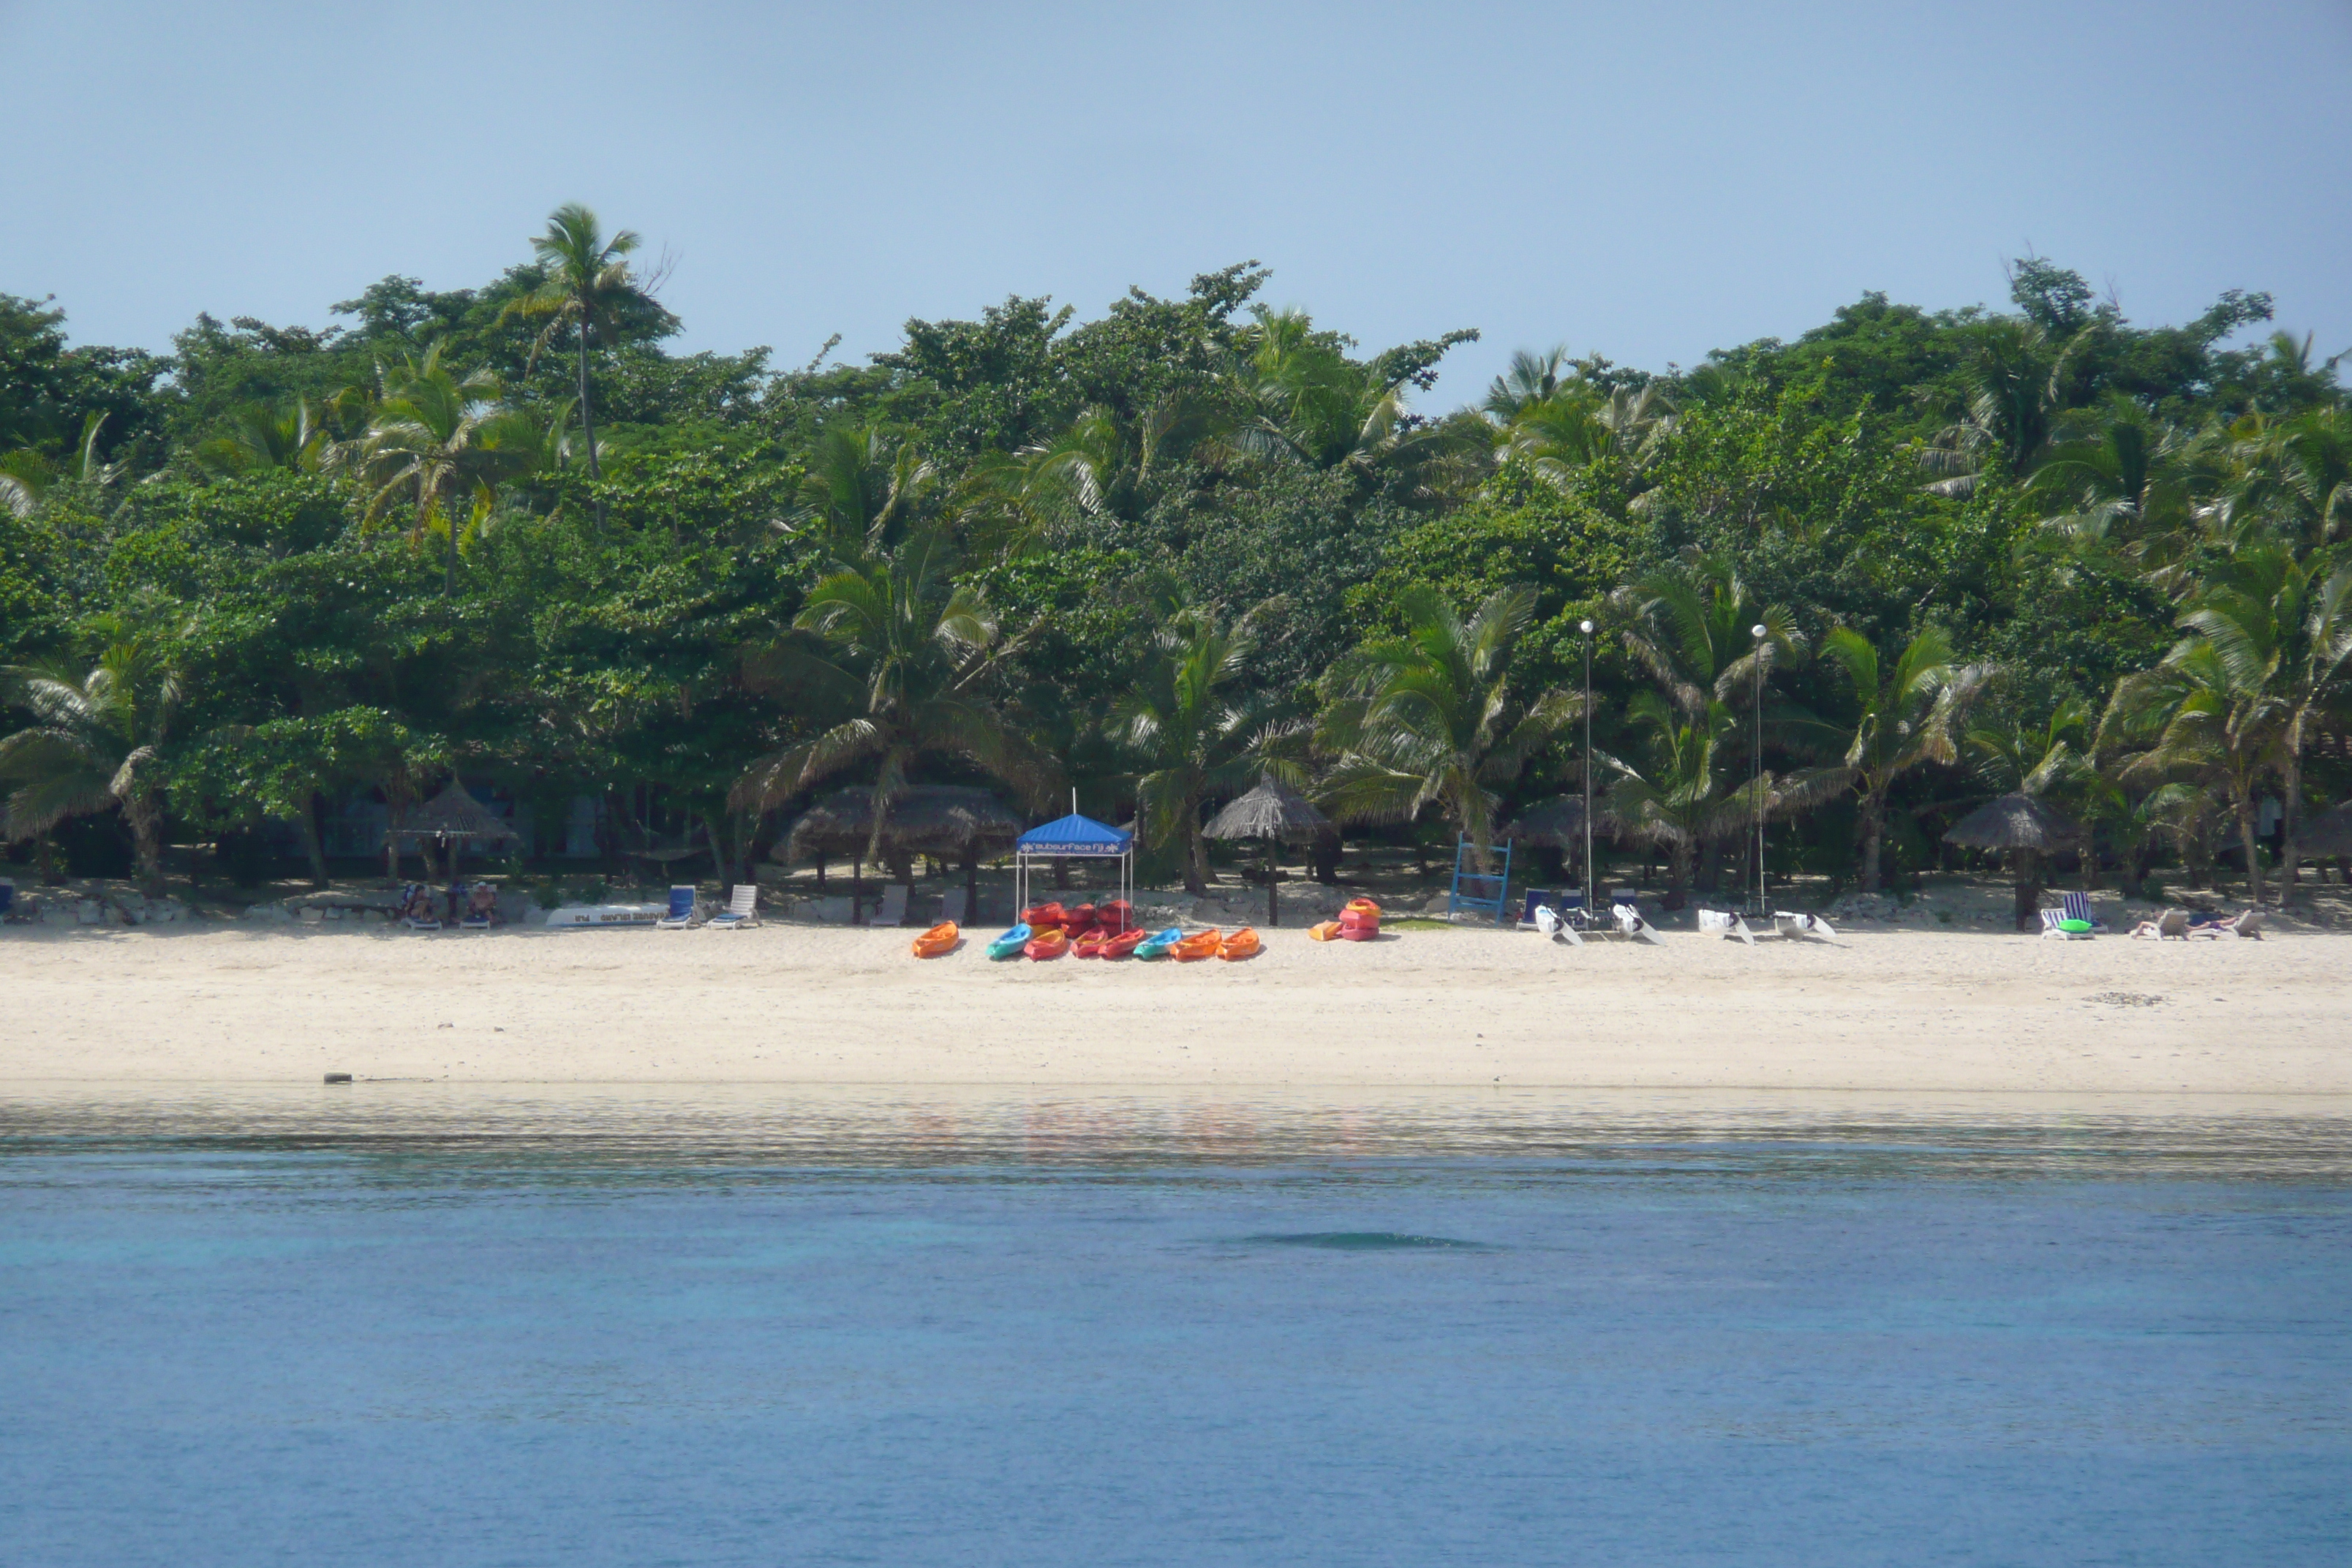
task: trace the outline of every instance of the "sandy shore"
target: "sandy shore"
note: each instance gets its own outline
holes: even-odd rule
[[[397,933],[387,931],[9,931],[0,941],[8,1028],[0,1042],[0,1079],[101,1082],[316,1082],[324,1071],[480,1083],[676,1083],[1458,1086],[2293,1097],[2352,1095],[2352,939],[2312,934],[2253,942],[2049,942],[2010,936],[1862,932],[1833,947],[1670,935],[1664,950],[1614,942],[1568,950],[1528,933],[1412,929],[1374,944],[1318,944],[1286,929],[1248,963],[988,963],[974,947],[929,963],[908,956],[906,933],[774,924],[754,931]]]

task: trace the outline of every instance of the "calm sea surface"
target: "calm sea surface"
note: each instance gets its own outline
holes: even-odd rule
[[[2094,1110],[2051,1116],[1810,1110],[1678,1100],[1034,1096],[531,1096],[368,1084],[260,1100],[199,1094],[169,1104],[0,1094],[0,1564],[872,1564],[1968,1563],[2328,1564],[2352,1563],[2352,1119]]]

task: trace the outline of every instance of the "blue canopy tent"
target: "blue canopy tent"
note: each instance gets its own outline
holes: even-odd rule
[[[1036,863],[1066,858],[1116,858],[1119,863],[1119,898],[1132,904],[1134,834],[1105,825],[1074,812],[1068,816],[1023,833],[1015,842],[1016,910],[1029,908],[1029,870]]]

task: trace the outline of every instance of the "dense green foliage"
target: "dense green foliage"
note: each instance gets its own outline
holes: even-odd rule
[[[20,854],[69,819],[114,814],[152,876],[159,842],[292,821],[319,875],[323,805],[363,792],[395,816],[457,773],[560,814],[577,795],[605,799],[626,843],[695,830],[736,875],[820,784],[986,779],[1039,810],[1076,790],[1091,812],[1139,817],[1168,868],[1201,875],[1200,814],[1272,767],[1379,833],[1446,825],[1482,837],[1528,803],[1578,787],[1587,653],[1599,774],[1623,837],[1664,848],[1675,879],[1714,880],[1758,813],[1783,819],[1786,855],[1866,885],[1931,861],[1941,826],[2002,787],[2043,793],[2088,822],[2134,880],[2163,843],[2198,868],[2232,851],[2260,868],[2263,802],[2286,800],[2286,830],[2346,786],[2344,675],[2352,648],[2352,420],[2331,362],[2284,333],[2239,347],[2270,301],[2235,291],[2185,326],[2138,327],[2052,262],[2018,262],[2008,309],[1931,312],[1869,295],[1797,340],[1747,343],[1672,374],[1523,353],[1478,406],[1440,416],[1415,407],[1460,334],[1376,351],[1255,299],[1265,275],[1245,264],[1202,276],[1178,300],[1133,292],[1093,321],[1018,297],[971,321],[908,321],[903,344],[861,366],[664,351],[679,326],[628,261],[635,239],[567,206],[523,262],[484,288],[439,294],[390,277],[341,304],[329,331],[200,317],[165,356],[70,345],[51,304],[0,295],[0,659],[17,669],[1,756]]]

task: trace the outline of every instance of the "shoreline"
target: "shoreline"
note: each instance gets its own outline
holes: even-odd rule
[[[427,936],[388,931],[12,931],[0,943],[14,1024],[0,1041],[0,1083],[319,1084],[327,1071],[485,1086],[728,1085],[1156,1090],[1471,1089],[1997,1096],[2048,1104],[2069,1096],[2222,1097],[2287,1101],[2352,1094],[2352,942],[2328,934],[2188,944],[1899,931],[1843,934],[1837,946],[1767,942],[1755,947],[1672,932],[1662,948],[1597,942],[1569,950],[1526,932],[1416,929],[1375,944],[1318,944],[1290,927],[1267,932],[1265,953],[1243,964],[987,963],[973,944],[942,961],[912,960],[906,931],[776,924],[747,931],[508,931]]]

